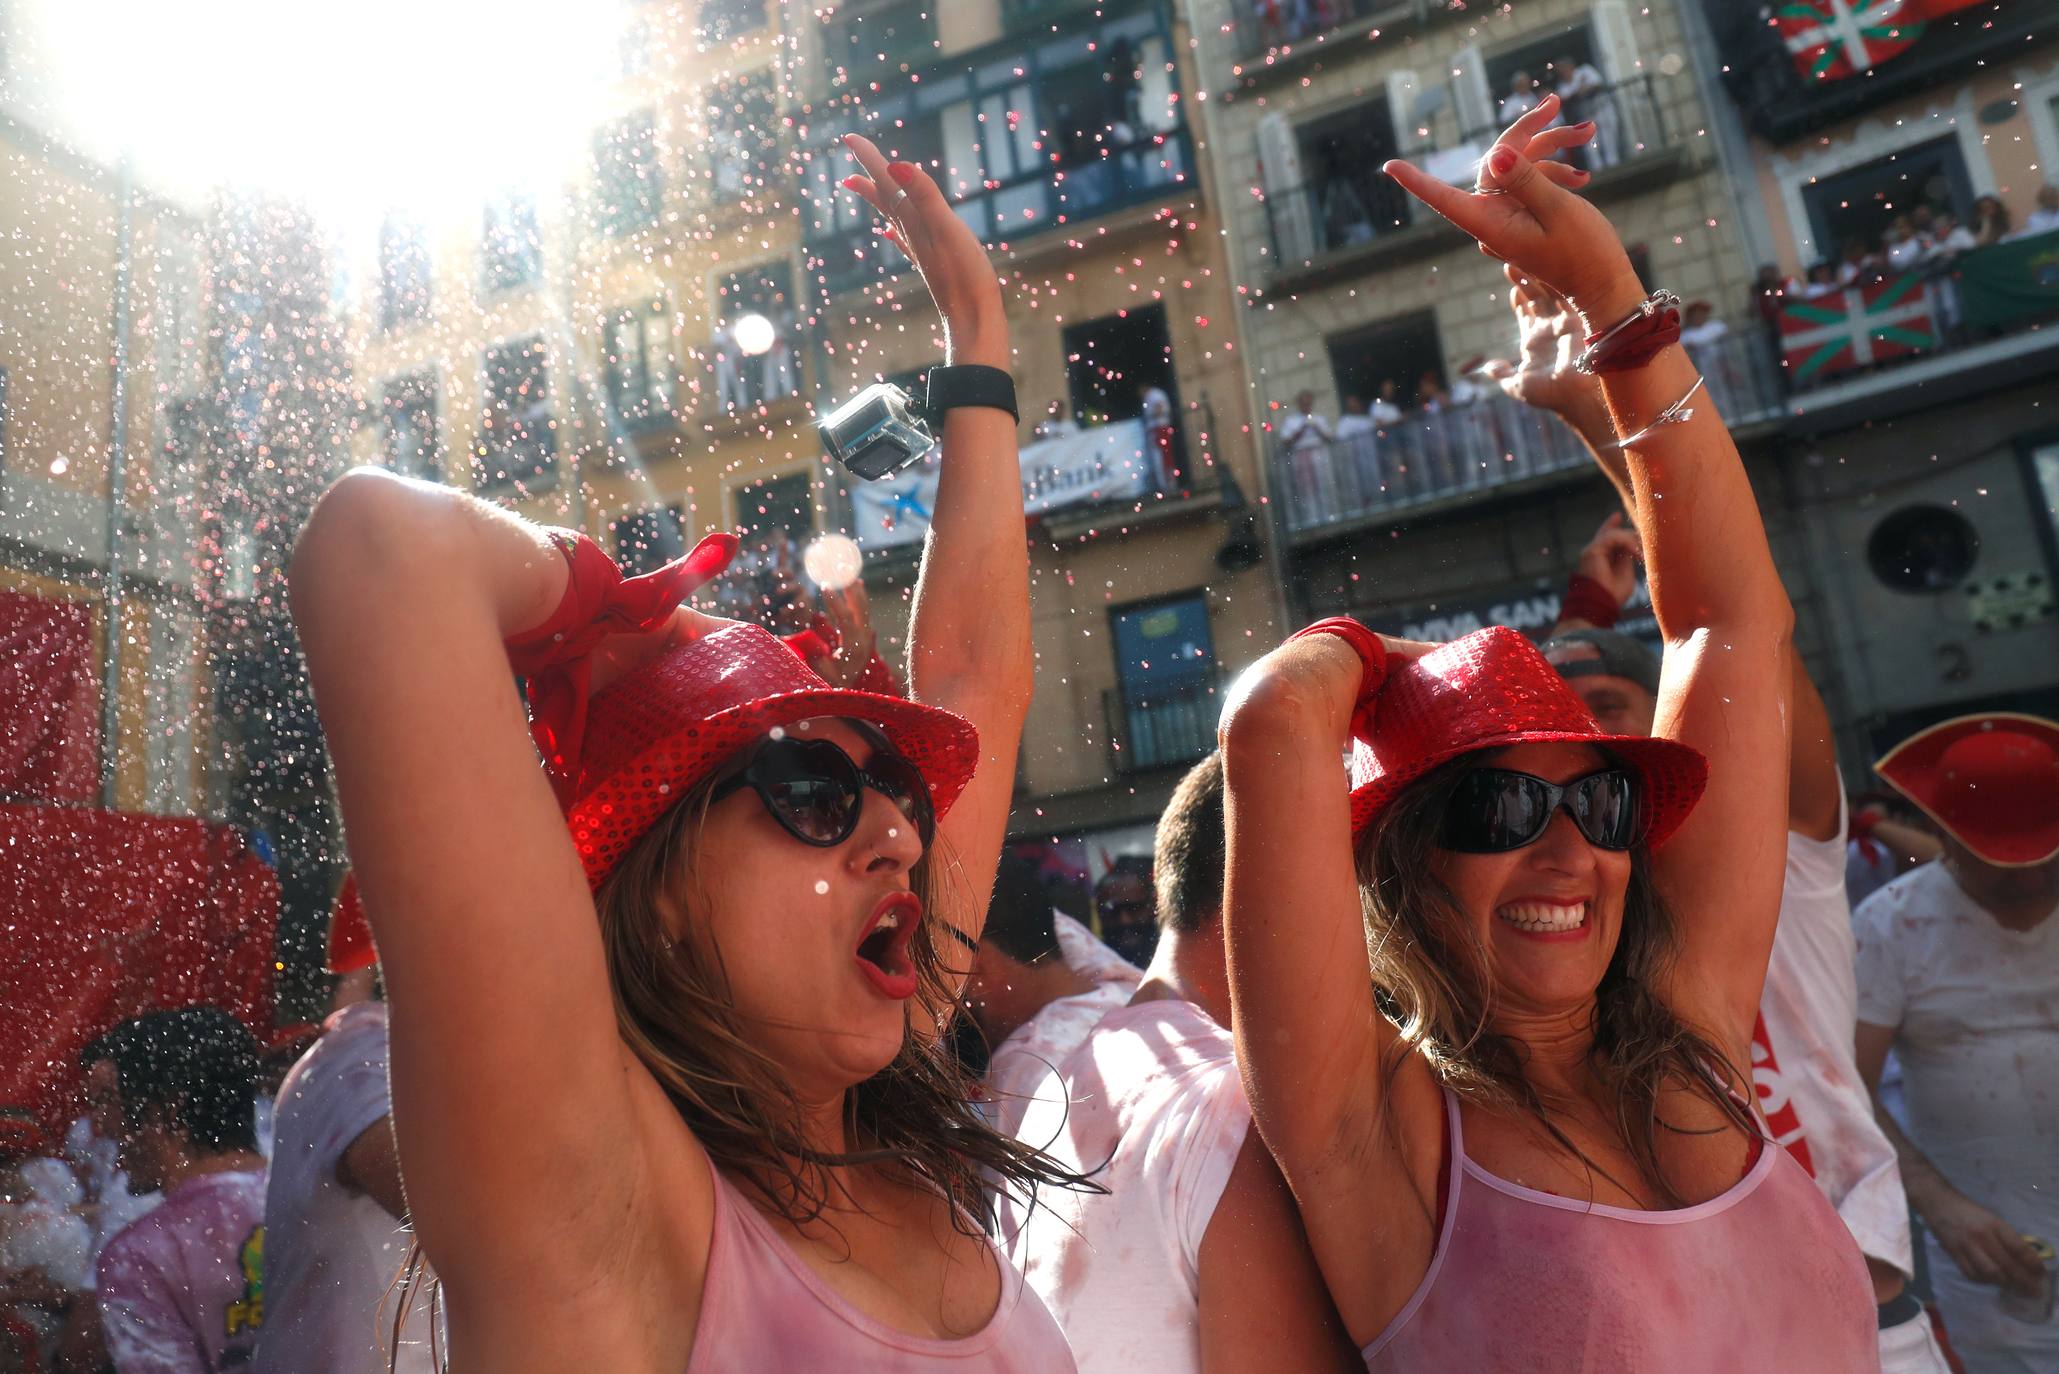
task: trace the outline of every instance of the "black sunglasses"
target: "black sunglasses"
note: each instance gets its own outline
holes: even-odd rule
[[[1638,785],[1633,775],[1619,768],[1601,771],[1564,784],[1554,784],[1526,773],[1481,767],[1464,775],[1446,808],[1439,845],[1449,851],[1498,854],[1533,844],[1545,831],[1554,812],[1563,806],[1588,842],[1598,848],[1618,851],[1631,849],[1639,835]]]
[[[883,736],[863,732],[876,739],[873,755],[862,769],[839,745],[827,740],[798,738],[784,733],[752,749],[742,770],[718,782],[711,793],[711,805],[747,786],[756,792],[769,814],[799,842],[823,848],[838,846],[854,833],[861,814],[864,789],[869,788],[888,798],[916,828],[925,851],[934,839],[935,815],[928,786],[917,768],[888,745]]]

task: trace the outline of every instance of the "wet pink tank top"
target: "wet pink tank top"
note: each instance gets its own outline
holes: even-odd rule
[[[1369,1372],[1515,1369],[1534,1374],[1664,1370],[1667,1374],[1734,1374],[1738,1371],[1806,1371],[1810,1374],[1876,1374],[1880,1370],[1873,1291],[1863,1257],[1839,1217],[1784,1148],[1765,1148],[1740,1182],[1720,1196],[1688,1209],[1648,1212],[1576,1201],[1505,1182],[1466,1159],[1456,1098],[1445,1092],[1450,1155],[1444,1220],[1429,1270],[1406,1306],[1363,1355]]]
[[[898,1331],[861,1312],[829,1288],[727,1179],[716,1170],[714,1225],[699,1320],[687,1374],[757,1374],[761,1371],[835,1371],[839,1374],[1077,1374],[1066,1339],[1036,1294],[998,1251],[993,1252],[1002,1276],[1002,1294],[993,1316],[982,1330],[959,1341],[925,1338]]]

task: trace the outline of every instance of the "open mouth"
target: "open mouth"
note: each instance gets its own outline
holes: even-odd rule
[[[861,970],[882,994],[898,1000],[913,996],[918,979],[908,950],[923,914],[920,900],[907,891],[890,894],[876,906],[853,955]]]
[[[1528,935],[1543,936],[1562,936],[1575,934],[1585,929],[1591,903],[1583,902],[1568,904],[1531,901],[1512,903],[1497,910],[1496,915],[1499,920]]]

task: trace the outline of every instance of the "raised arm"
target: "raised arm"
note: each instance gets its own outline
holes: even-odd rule
[[[597,1225],[595,1217],[630,1215],[645,1182],[625,1047],[617,1035],[595,912],[574,848],[527,731],[502,640],[544,621],[568,584],[565,560],[543,530],[452,490],[363,469],[343,477],[322,500],[302,536],[291,569],[291,598],[336,774],[355,872],[379,947],[390,999],[393,1116],[417,1232],[440,1274],[460,1293],[519,1290],[655,1259],[637,1246],[638,1229]],[[561,1186],[569,1161],[603,1157],[619,1162],[607,1170],[580,1169],[581,1187]]]
[[[1655,733],[1695,746],[1711,758],[1710,784],[1692,817],[1655,857],[1656,878],[1680,918],[1683,950],[1664,994],[1677,1012],[1705,1029],[1744,1064],[1777,918],[1784,873],[1790,737],[1792,609],[1780,582],[1748,480],[1726,428],[1705,393],[1689,394],[1699,378],[1684,349],[1672,344],[1642,366],[1602,374],[1602,390],[1616,434],[1637,437],[1624,449],[1656,617],[1666,644]],[[1558,103],[1549,97],[1498,141],[1481,172],[1485,194],[1463,192],[1398,161],[1387,167],[1411,192],[1480,241],[1485,250],[1571,300],[1592,335],[1638,308],[1646,296],[1608,220],[1521,150],[1531,122],[1553,118]],[[1676,423],[1653,424],[1683,401]]]
[[[976,939],[981,932],[1012,799],[1018,744],[1033,690],[1027,552],[1015,421],[1003,410],[954,407],[943,420],[940,481],[911,616],[907,678],[912,699],[953,711],[971,721],[979,732],[981,758],[977,772],[939,828],[938,915]],[[887,216],[886,235],[916,262],[943,318],[947,364],[978,364],[1011,371],[1011,355],[999,284],[983,246],[953,212],[933,179],[911,163],[888,164],[871,142],[852,134],[846,142],[866,171],[844,183]]]
[[[1432,1251],[1431,1213],[1440,1126],[1437,1091],[1419,1057],[1406,1055],[1391,1081],[1386,1071],[1398,1049],[1396,1032],[1374,1007],[1354,859],[1347,775],[1340,763],[1365,669],[1344,640],[1317,634],[1291,640],[1260,659],[1232,688],[1219,733],[1225,773],[1227,859],[1224,918],[1237,1055],[1257,1126],[1293,1192],[1302,1207],[1309,1244],[1353,1341],[1369,1343],[1422,1276]]]

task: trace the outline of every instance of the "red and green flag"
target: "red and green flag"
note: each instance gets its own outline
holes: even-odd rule
[[[1870,286],[1850,288],[1817,299],[1790,302],[1779,316],[1783,355],[1793,385],[1805,385],[1862,365],[1936,349],[1938,341],[1931,302],[1921,276],[1912,272]]]
[[[1836,81],[1867,70],[1901,54],[1922,36],[1927,22],[1948,13],[1973,6],[1982,0],[1785,0],[1774,9],[1773,19],[1801,76],[1810,81]]]

